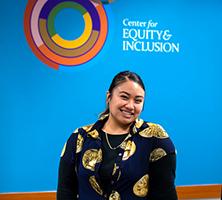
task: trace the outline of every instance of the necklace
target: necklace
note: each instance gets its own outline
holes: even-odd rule
[[[117,149],[129,138],[129,134],[127,134],[127,136],[125,138],[118,146],[114,147],[111,146],[108,136],[108,135],[105,131],[105,135],[106,141],[110,149],[113,150]]]

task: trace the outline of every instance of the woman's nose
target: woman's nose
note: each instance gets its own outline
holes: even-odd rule
[[[134,102],[131,100],[129,100],[126,105],[127,108],[129,109],[133,109],[134,107]]]

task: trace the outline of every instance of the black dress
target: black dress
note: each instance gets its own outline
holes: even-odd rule
[[[108,136],[112,146],[117,146],[121,143],[120,147],[114,150],[108,148],[102,130],[106,119],[100,119],[94,124],[78,128],[70,137],[64,147],[60,160],[58,186],[57,191],[57,199],[60,200],[146,200],[177,200],[176,190],[174,185],[176,165],[176,159],[175,148],[171,140],[166,132],[160,125],[152,123],[148,123],[141,120],[135,122],[130,129],[129,136]]]

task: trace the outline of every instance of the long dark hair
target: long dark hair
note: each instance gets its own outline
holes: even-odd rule
[[[134,72],[128,71],[122,71],[115,75],[112,81],[108,90],[108,92],[112,95],[113,90],[114,88],[122,83],[127,81],[130,80],[137,83],[143,88],[143,89],[145,93],[145,86],[140,76]],[[109,109],[108,104],[104,112],[103,112],[98,116],[102,117],[109,113],[110,112]]]

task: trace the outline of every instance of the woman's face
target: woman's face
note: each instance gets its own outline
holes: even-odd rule
[[[109,116],[110,120],[114,120],[114,122],[122,126],[128,125],[132,123],[140,114],[142,110],[144,102],[144,99],[145,93],[142,87],[137,83],[133,81],[129,80],[126,80],[128,81],[122,83],[114,88],[111,95],[108,91],[107,98],[107,102],[109,106],[110,114]]]

